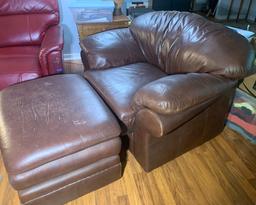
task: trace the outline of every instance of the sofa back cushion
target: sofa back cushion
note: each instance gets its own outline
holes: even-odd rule
[[[254,52],[247,40],[232,30],[227,28],[222,25],[211,22],[204,18],[198,15],[186,12],[178,12],[174,11],[170,12],[162,11],[164,12],[153,12],[139,17],[134,20],[130,28],[133,35],[140,47],[147,61],[155,65],[168,74],[199,72],[218,74],[233,79],[239,79],[253,72],[251,68]]]
[[[55,25],[59,23],[59,13],[58,4],[57,0],[0,0],[0,26],[1,30],[0,35],[0,47],[13,46],[19,46],[40,45],[41,42],[46,30],[51,26]]]

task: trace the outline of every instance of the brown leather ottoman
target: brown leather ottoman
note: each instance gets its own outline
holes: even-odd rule
[[[80,77],[75,75],[59,75],[36,80],[10,87],[0,93],[0,144],[3,158],[10,182],[14,188],[18,191],[21,203],[28,205],[53,205],[62,204],[103,186],[121,177],[121,166],[119,156],[121,145],[119,136],[120,132],[120,128],[114,116],[101,99],[88,83]]]

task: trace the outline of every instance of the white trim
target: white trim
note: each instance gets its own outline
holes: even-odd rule
[[[81,59],[80,54],[81,53],[74,53],[70,54],[64,54],[64,61],[76,60],[80,60]]]

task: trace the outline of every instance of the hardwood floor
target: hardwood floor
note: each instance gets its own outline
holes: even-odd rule
[[[142,169],[130,153],[128,153],[128,161],[122,179],[91,193],[69,203],[66,205],[195,205],[251,205],[256,204],[256,145],[254,145],[230,129],[226,128],[219,136],[199,147],[185,154],[157,169],[147,174]],[[0,162],[0,173],[2,177],[0,184],[0,205],[18,205],[19,202],[17,194],[8,183],[8,178],[2,160]],[[71,71],[74,73],[81,72],[81,63],[76,63],[77,68]],[[65,63],[67,69],[73,68],[74,65]]]

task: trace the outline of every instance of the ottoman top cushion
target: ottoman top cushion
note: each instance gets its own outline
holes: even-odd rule
[[[120,128],[115,118],[111,112],[94,90],[82,77],[75,75],[58,75],[31,81],[10,87],[0,92],[0,144],[3,157],[8,172],[15,174],[27,171],[49,162],[84,149],[120,135]]]

